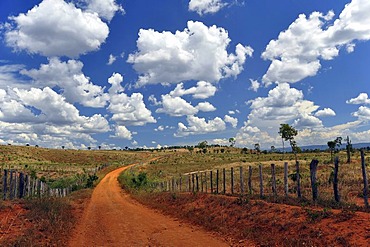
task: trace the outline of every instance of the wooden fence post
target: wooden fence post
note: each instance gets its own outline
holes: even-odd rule
[[[203,172],[200,173],[201,187],[201,191],[203,194],[204,190],[204,183],[203,176]]]
[[[284,162],[284,189],[285,195],[287,198],[289,190],[288,187],[288,163],[286,162]]]
[[[195,192],[195,179],[194,181],[195,177],[194,179],[194,173],[192,173],[192,192]]]
[[[232,166],[231,168],[231,193],[233,196],[234,192],[234,170]]]
[[[180,176],[179,187],[179,191],[182,192],[182,176]]]
[[[205,193],[208,193],[208,188],[207,175],[207,171],[205,171]]]
[[[4,169],[3,185],[3,200],[6,200],[7,188],[7,184],[8,170],[6,170]]]
[[[300,174],[300,170],[299,163],[297,160],[296,165],[296,173],[297,189],[297,194],[298,198],[301,198],[302,197],[301,193],[301,189],[300,176],[301,178]]]
[[[226,194],[226,170],[227,169],[223,168],[223,194]]]
[[[263,198],[263,177],[262,170],[262,166],[260,163],[259,168],[259,172],[260,188],[260,197]]]
[[[241,166],[239,167],[240,173],[240,194],[243,195],[244,195],[244,184],[243,171],[243,167]]]
[[[213,192],[213,171],[210,171],[210,185],[211,195]]]
[[[275,168],[275,164],[271,164],[271,168],[272,184],[272,188],[273,196],[275,197],[277,196],[276,181]]]
[[[315,159],[313,159],[310,164],[310,175],[312,191],[312,195],[313,201],[316,201],[318,197],[318,190],[316,173],[317,173],[317,168],[319,161]]]
[[[23,198],[24,192],[24,174],[21,172],[19,175],[19,188],[18,193],[19,191],[18,196],[19,198]]]
[[[336,202],[338,202],[340,201],[340,197],[338,187],[338,176],[339,164],[339,160],[338,155],[336,158],[335,156],[334,165],[334,177],[333,181],[334,197]]]
[[[361,161],[362,171],[364,187],[363,192],[365,207],[367,208],[369,207],[368,198],[368,188],[369,188],[368,184],[366,168],[364,155],[364,151],[362,149],[361,151]]]
[[[199,192],[199,184],[198,173],[196,173],[196,192]]]
[[[187,178],[188,184],[188,192],[192,191],[191,190],[191,176],[192,175],[188,174],[188,180]]]
[[[219,192],[219,171],[217,168],[216,173],[216,194],[220,193]]]
[[[12,170],[10,170],[10,174],[9,189],[9,198],[11,201],[14,197],[14,182],[13,175],[14,171]]]
[[[248,175],[248,183],[249,193],[250,195],[253,194],[252,181],[252,166],[249,166]]]

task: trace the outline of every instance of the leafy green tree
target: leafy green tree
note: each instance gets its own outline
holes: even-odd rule
[[[338,150],[341,145],[342,137],[338,137],[333,141],[329,141],[327,144],[329,148],[331,156],[331,161],[333,161],[333,154],[335,150],[335,147],[338,147]]]
[[[298,133],[298,131],[293,127],[288,124],[280,124],[279,133],[278,131],[279,135],[282,137],[283,141],[284,139],[283,144],[285,140],[286,141],[289,141],[289,143],[295,156],[295,160],[297,163],[297,155],[298,147],[294,138]]]
[[[208,142],[207,141],[203,141],[198,143],[198,148],[202,149],[207,148]]]
[[[229,137],[229,142],[231,147],[233,147],[235,145],[236,141],[234,137],[230,138]]]
[[[327,144],[329,148],[331,157],[331,162],[333,159],[333,152],[335,148],[336,144],[335,141],[328,141]]]
[[[261,149],[260,151],[260,145],[261,144],[257,143],[255,145],[254,143],[254,148],[256,151],[258,155],[258,160],[259,158]]]

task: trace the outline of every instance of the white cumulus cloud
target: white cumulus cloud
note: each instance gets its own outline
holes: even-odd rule
[[[131,140],[132,140],[132,133],[124,126],[116,126],[115,129],[115,134],[110,137],[117,138]]]
[[[177,31],[173,33],[167,31],[159,32],[152,29],[147,30],[140,29],[137,44],[138,51],[128,56],[128,62],[133,64],[134,69],[140,74],[136,86],[141,86],[149,84],[167,83],[177,83],[182,81],[193,80],[213,82],[218,82],[220,79],[238,75],[242,70],[247,56],[251,56],[253,52],[253,48],[239,44],[237,45],[235,54],[228,54],[226,50],[230,42],[227,31],[221,27],[213,26],[207,27],[201,22],[188,21],[187,26],[183,31]]]
[[[189,11],[193,11],[198,13],[200,15],[211,13],[215,13],[227,5],[226,3],[225,3],[221,0],[190,0],[188,8],[189,8]]]
[[[184,95],[192,95],[193,98],[200,99],[205,99],[215,95],[215,91],[216,93],[217,89],[215,86],[208,82],[204,81],[198,81],[196,87],[192,87],[188,89],[184,89],[184,87],[183,83],[179,83],[174,90],[170,92],[170,95],[175,97],[178,96],[180,97]]]
[[[82,0],[84,1],[86,5],[86,9],[89,11],[97,13],[98,15],[108,21],[111,21],[117,11],[124,13],[124,11],[123,7],[117,4],[115,0]]]
[[[97,14],[85,12],[78,8],[72,3],[67,3],[63,0],[43,0],[41,3],[30,10],[26,14],[22,13],[17,16],[9,17],[11,23],[7,25],[8,29],[5,33],[5,40],[7,45],[13,47],[16,51],[24,50],[32,54],[35,53],[49,57],[56,56],[62,56],[75,57],[88,52],[98,50],[109,34],[109,29],[106,23],[101,20]]]
[[[187,118],[188,126],[182,123],[178,123],[178,129],[174,136],[176,137],[180,137],[192,135],[196,135],[209,133],[221,131],[226,129],[226,125],[225,123],[221,118],[217,117],[208,121],[205,120],[205,118],[201,118],[194,116],[187,116]]]
[[[346,101],[347,104],[370,104],[370,100],[367,93],[361,93],[355,98],[351,98],[351,99]]]
[[[134,93],[130,96],[124,93],[121,84],[123,77],[119,73],[115,73],[107,80],[111,84],[111,88],[109,89],[110,103],[107,110],[113,114],[111,119],[116,122],[120,125],[129,126],[142,126],[148,123],[156,123],[156,121],[152,115],[151,116],[151,111],[147,109],[145,104],[143,100],[143,95],[140,93]]]
[[[224,120],[226,122],[231,124],[233,128],[236,128],[238,123],[238,119],[230,116],[229,115],[225,115]]]
[[[185,100],[180,97],[171,97],[173,96],[166,94],[168,95],[162,95],[162,108],[159,108],[155,111],[158,113],[164,113],[169,115],[172,116],[178,117],[186,115],[193,115],[199,112],[197,108],[193,106]]]
[[[337,114],[330,108],[324,108],[324,109],[317,111],[315,114],[316,117],[321,117],[334,116]]]
[[[88,77],[84,75],[82,71],[83,65],[82,61],[70,60],[63,62],[57,58],[50,58],[48,64],[42,64],[39,69],[23,70],[20,71],[21,74],[31,77],[34,81],[35,86],[44,87],[53,87],[57,86],[63,90],[63,95],[67,101],[73,103],[77,102],[85,106],[92,107],[103,107],[107,104],[108,96],[104,91],[104,89],[100,86],[93,84]]]
[[[211,103],[207,102],[200,102],[196,107],[199,111],[208,112],[216,111],[216,109]]]
[[[311,13],[308,17],[302,13],[285,31],[281,32],[276,40],[271,40],[262,54],[262,59],[271,60],[271,64],[262,80],[267,85],[276,82],[288,82],[293,83],[301,80],[307,77],[316,75],[321,67],[320,60],[331,60],[338,56],[341,48],[346,47],[347,52],[353,52],[355,45],[353,42],[357,40],[370,40],[370,17],[368,14],[370,11],[370,2],[366,0],[353,0],[351,3],[347,4],[337,19],[333,21],[334,13],[330,10],[325,16],[323,13],[315,12]]]

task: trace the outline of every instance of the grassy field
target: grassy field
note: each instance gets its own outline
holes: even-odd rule
[[[18,171],[22,171],[34,177],[41,179],[52,187],[67,187],[72,184],[77,180],[80,180],[90,174],[94,173],[97,167],[106,164],[116,167],[133,163],[140,162],[152,156],[150,152],[133,152],[125,151],[103,150],[74,150],[52,149],[48,149],[36,147],[24,146],[0,146],[0,169],[14,169]]]
[[[48,183],[63,186],[72,182],[82,174],[89,174],[95,168],[103,164],[111,164],[97,174],[100,179],[107,173],[119,166],[130,164],[137,164],[120,177],[122,183],[130,183],[137,191],[148,186],[152,182],[161,182],[181,177],[186,178],[188,173],[200,171],[202,172],[226,169],[227,193],[230,193],[230,168],[234,167],[235,185],[235,192],[239,194],[239,167],[243,167],[245,172],[244,183],[246,187],[248,169],[251,165],[253,173],[252,177],[253,195],[247,195],[246,200],[258,198],[259,188],[258,166],[262,164],[265,195],[265,200],[286,203],[296,203],[301,204],[310,201],[311,195],[309,176],[309,164],[314,158],[319,160],[318,176],[319,202],[324,208],[333,206],[345,208],[349,205],[362,205],[364,201],[361,197],[362,189],[362,180],[359,151],[353,154],[351,164],[345,164],[346,156],[344,152],[337,153],[340,159],[339,178],[339,187],[342,204],[334,205],[333,200],[332,183],[329,183],[333,169],[332,163],[328,152],[298,154],[298,158],[301,165],[302,187],[302,193],[305,200],[296,200],[295,183],[289,178],[289,187],[290,195],[289,200],[281,200],[283,193],[283,162],[288,162],[290,175],[295,173],[294,155],[269,153],[265,154],[241,153],[241,149],[233,148],[208,148],[208,152],[204,154],[196,151],[190,152],[184,149],[174,150],[162,150],[138,152],[126,151],[100,150],[60,150],[20,146],[0,146],[0,169],[16,169],[43,179]],[[74,224],[79,211],[81,213],[91,194],[92,189],[82,189],[65,198],[45,199],[41,201],[37,199],[21,202],[25,218],[34,222],[33,226],[24,234],[12,240],[11,244],[26,243],[32,243],[36,246],[45,239],[50,243],[58,243],[62,247]],[[273,162],[276,166],[277,187],[280,198],[274,199],[271,195],[271,170],[270,166]],[[52,226],[56,224],[66,226],[56,231]],[[11,206],[5,205],[0,200],[0,211]],[[168,194],[171,200],[181,195]],[[148,194],[152,201],[156,194]],[[366,156],[366,163],[370,163],[370,157]],[[209,184],[209,175],[206,180]],[[190,202],[195,198],[189,198]]]
[[[288,162],[289,172],[289,188],[290,196],[295,197],[296,189],[296,185],[294,181],[295,167],[294,154],[288,154],[278,154],[272,153],[262,154],[242,154],[240,149],[234,148],[227,148],[222,154],[219,148],[212,148],[205,154],[193,152],[191,153],[186,150],[169,152],[158,159],[134,168],[129,171],[132,174],[139,174],[139,172],[145,172],[148,180],[155,182],[168,181],[173,178],[177,179],[182,177],[185,185],[188,173],[199,171],[204,173],[197,173],[208,185],[209,190],[209,174],[205,181],[204,172],[220,170],[220,180],[222,173],[222,169],[226,168],[226,192],[230,193],[231,180],[230,177],[230,168],[234,167],[234,192],[239,193],[239,167],[243,167],[244,171],[244,186],[247,187],[248,167],[252,166],[252,183],[253,191],[251,196],[255,196],[259,194],[259,181],[258,166],[262,164],[263,170],[264,193],[267,197],[272,195],[271,180],[271,164],[276,164],[276,175],[278,195],[284,196],[283,180],[284,178],[284,162]],[[319,163],[317,175],[317,183],[319,191],[319,202],[325,205],[333,204],[333,186],[332,182],[334,165],[328,152],[319,152],[317,153],[304,153],[298,154],[298,159],[300,164],[301,184],[303,197],[310,201],[312,196],[311,191],[310,176],[309,165],[312,159],[318,159]],[[362,206],[363,202],[361,197],[363,189],[360,159],[360,153],[356,152],[352,155],[352,164],[345,164],[346,158],[346,154],[344,151],[334,154],[340,158],[339,176],[338,177],[341,202],[349,204]],[[366,157],[367,164],[370,164],[370,157]]]

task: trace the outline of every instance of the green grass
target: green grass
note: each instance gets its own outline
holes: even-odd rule
[[[207,170],[207,175],[208,191],[210,186],[209,171],[214,171],[213,176],[214,182],[216,177],[215,170],[219,170],[220,180],[222,179],[222,169],[226,168],[226,192],[230,194],[231,180],[231,173],[230,168],[234,167],[234,193],[240,193],[239,178],[239,167],[243,167],[244,177],[244,187],[246,192],[248,192],[247,182],[248,176],[248,167],[252,166],[252,185],[254,198],[259,194],[259,179],[258,166],[262,163],[263,171],[264,194],[268,197],[272,196],[271,163],[276,164],[276,175],[278,196],[284,197],[284,168],[283,170],[284,162],[288,162],[289,175],[289,191],[291,197],[296,197],[296,182],[292,179],[295,174],[295,163],[293,154],[284,154],[284,161],[281,154],[241,154],[240,149],[232,148],[226,148],[226,153],[214,152],[218,149],[211,149],[205,154],[185,152],[176,152],[142,166],[141,170],[146,172],[147,176],[154,181],[168,181],[182,177],[184,187],[188,178],[188,173],[198,171],[203,173]],[[319,159],[319,165],[317,175],[317,180],[319,195],[319,203],[324,206],[337,205],[333,200],[333,186],[330,181],[330,177],[333,170],[333,165],[330,159],[330,153],[320,152],[318,153],[302,153],[298,155],[300,165],[301,187],[303,198],[310,201],[312,196],[309,165],[312,159]],[[359,152],[354,153],[351,164],[343,164],[346,159],[346,153],[343,151],[337,154],[342,162],[339,168],[339,189],[341,198],[341,202],[345,205],[357,204],[362,202],[358,197],[362,192],[362,177]],[[201,180],[205,181],[204,174],[199,173],[199,185],[201,188]],[[220,181],[219,192],[223,189]]]

